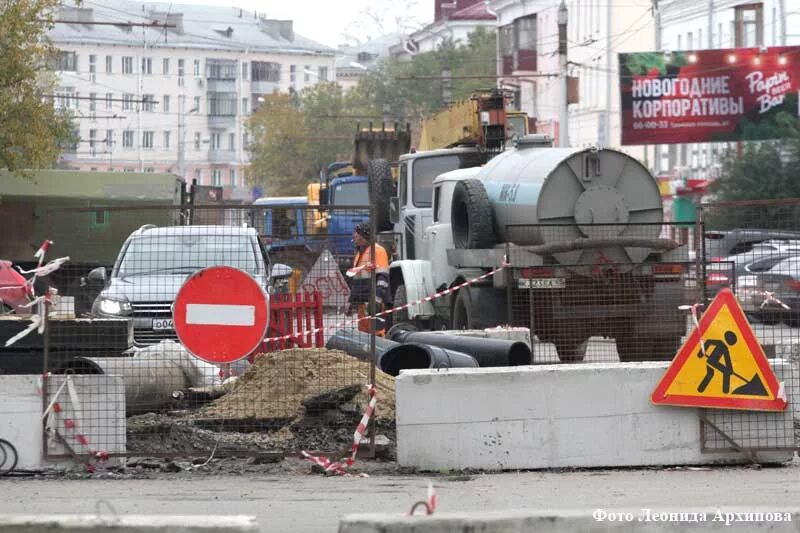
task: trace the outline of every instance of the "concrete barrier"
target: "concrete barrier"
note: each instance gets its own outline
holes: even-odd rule
[[[72,379],[78,398],[82,405],[77,410],[72,404],[67,388],[62,389],[58,399],[61,410],[52,414],[52,423],[64,436],[77,454],[85,454],[89,450],[74,439],[75,431],[65,427],[65,419],[73,419],[80,433],[85,435],[92,450],[123,454],[126,450],[125,394],[123,379],[117,376],[97,375],[73,375]],[[46,462],[43,457],[43,443],[42,398],[39,392],[39,375],[0,375],[0,436],[13,444],[18,453],[17,470],[37,470],[60,463],[56,461]],[[53,375],[48,380],[49,397],[50,401],[62,385],[65,375]],[[61,443],[50,441],[48,449],[50,455],[69,455]],[[106,465],[122,464],[121,458],[110,458]],[[62,462],[72,463],[71,459]]]
[[[226,516],[168,515],[131,515],[109,516],[83,515],[0,515],[0,533],[40,533],[44,531],[51,532],[99,532],[158,533],[239,533],[260,531],[258,525],[254,517],[238,515]]]
[[[697,409],[651,405],[650,395],[668,366],[667,362],[531,366],[527,367],[404,371],[396,380],[397,450],[399,465],[427,470],[476,468],[485,470],[672,465],[746,462],[748,458],[740,452],[722,451],[704,454],[701,448],[701,428]],[[783,413],[745,413],[725,410],[725,418],[730,427],[742,426],[745,419],[756,415],[760,417],[746,443],[754,447],[769,447],[776,434],[792,434],[792,404]],[[792,450],[757,453],[757,459],[764,462],[784,462],[792,459]],[[777,359],[772,364],[780,381],[793,382],[791,365]]]
[[[409,516],[382,514],[358,514],[345,516],[340,522],[339,533],[471,533],[477,531],[499,531],[521,533],[541,533],[630,532],[681,533],[688,530],[701,529],[705,532],[727,532],[732,530],[765,531],[777,533],[800,533],[800,512],[771,509],[760,510],[700,509],[670,511],[633,509],[614,512],[613,520],[606,518],[598,520],[591,512],[568,511],[544,512],[520,510],[471,513],[443,513],[430,516]]]

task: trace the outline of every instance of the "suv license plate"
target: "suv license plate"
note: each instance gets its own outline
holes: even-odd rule
[[[153,319],[152,326],[153,330],[174,330],[174,324],[172,319]]]
[[[518,280],[518,287],[521,289],[562,289],[566,287],[565,278],[522,278]]]

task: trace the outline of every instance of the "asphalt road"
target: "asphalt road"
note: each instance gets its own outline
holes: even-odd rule
[[[406,476],[377,475],[369,478],[326,478],[315,475],[194,476],[183,473],[157,479],[88,480],[28,479],[0,479],[0,513],[94,513],[142,514],[254,514],[264,532],[335,532],[341,516],[351,513],[371,512],[406,513],[415,500],[425,499],[427,479],[433,479],[441,512],[517,509],[593,511],[600,508],[610,511],[650,509],[655,510],[683,510],[704,508],[713,513],[717,508],[759,509],[785,512],[800,505],[800,465],[796,459],[792,466],[757,469],[734,467],[703,469],[596,470],[567,472],[534,472],[468,475]]]

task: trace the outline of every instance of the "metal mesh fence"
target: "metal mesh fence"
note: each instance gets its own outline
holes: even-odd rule
[[[729,288],[734,292],[758,341],[770,361],[784,359],[784,365],[773,366],[779,380],[783,382],[790,410],[797,411],[795,406],[800,399],[800,291],[800,199],[704,204],[699,211],[703,232],[699,263],[703,273],[703,303],[710,302],[722,288]],[[706,410],[703,419],[703,448],[712,451],[740,448],[776,449],[797,447],[797,441],[791,418],[772,413],[749,413],[745,415],[724,411]]]
[[[696,265],[691,259],[687,236],[678,226],[666,224],[593,224],[581,226],[581,234],[574,225],[538,225],[512,226],[508,228],[511,243],[508,249],[509,270],[507,287],[510,322],[516,326],[529,327],[535,340],[533,344],[534,363],[671,360],[687,333],[687,314],[678,307],[689,302],[697,291]]]
[[[368,341],[376,329],[356,317],[370,313],[368,288],[375,274],[361,275],[361,298],[348,304],[355,282],[346,275],[354,260],[353,228],[359,223],[370,224],[370,207],[244,206],[222,206],[49,209],[47,216],[48,259],[70,256],[62,268],[37,281],[38,295],[51,287],[58,290],[44,338],[34,332],[0,355],[3,373],[40,374],[45,368],[53,373],[43,384],[49,410],[51,434],[46,452],[50,457],[109,450],[112,454],[143,456],[245,456],[299,449],[333,452],[350,449],[355,428],[368,402],[366,384],[374,382],[379,400],[374,427],[393,436],[394,380],[374,369],[369,347],[352,355],[325,347],[332,335]],[[175,299],[181,286],[200,270],[221,265],[247,272],[258,290],[269,295],[268,330],[247,357],[237,357],[247,332],[259,326],[259,311],[242,298],[245,290],[224,277],[211,284],[207,303],[202,292],[184,307],[182,341],[176,331]],[[25,317],[16,316],[6,338],[27,325]],[[390,254],[394,246],[393,236],[381,236]],[[119,382],[99,381],[98,376],[119,376]],[[231,286],[222,298],[217,286]]]

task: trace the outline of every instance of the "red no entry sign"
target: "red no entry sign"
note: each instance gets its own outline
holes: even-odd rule
[[[265,335],[268,323],[268,313],[267,298],[261,286],[248,274],[235,268],[224,266],[217,266],[201,270],[189,277],[178,292],[173,308],[173,317],[175,329],[180,342],[195,356],[210,363],[230,363],[246,357],[258,347]]]

